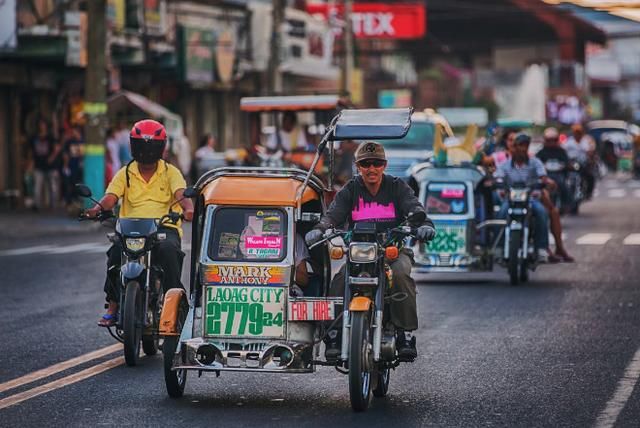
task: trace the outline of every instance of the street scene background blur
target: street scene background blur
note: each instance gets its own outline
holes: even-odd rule
[[[35,209],[72,204],[71,186],[84,179],[100,194],[109,178],[130,160],[126,131],[135,120],[149,116],[160,120],[168,127],[171,159],[187,176],[198,176],[198,156],[224,161],[226,150],[250,147],[261,142],[252,136],[249,116],[240,112],[240,97],[262,95],[338,94],[355,107],[405,107],[441,109],[447,120],[460,128],[472,122],[484,129],[498,120],[523,120],[537,126],[554,125],[567,135],[570,125],[601,119],[621,119],[613,126],[628,135],[609,152],[630,153],[640,119],[640,23],[637,9],[617,2],[504,1],[350,2],[347,21],[344,2],[298,1],[238,1],[101,0],[94,2],[62,0],[6,0],[0,7],[0,203],[5,207],[27,206]],[[314,122],[301,114],[303,126]],[[350,29],[354,37],[343,36]],[[94,175],[86,175],[87,165]]]

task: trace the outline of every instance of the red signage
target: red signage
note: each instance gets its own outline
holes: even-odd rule
[[[391,4],[375,3],[354,3],[351,15],[352,28],[356,37],[361,38],[406,39],[422,38],[426,33],[426,9],[424,4],[414,3]],[[312,3],[307,5],[307,12],[314,15],[322,15],[325,19],[338,16],[342,17],[343,5],[339,4],[332,7],[325,3],[320,4]]]

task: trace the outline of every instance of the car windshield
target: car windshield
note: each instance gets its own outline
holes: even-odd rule
[[[278,209],[232,208],[220,208],[214,214],[212,225],[214,229],[212,234],[208,251],[209,257],[214,260],[243,261],[281,261],[286,255],[287,242],[286,219],[286,213]]]
[[[416,121],[411,124],[410,129],[405,137],[401,139],[385,140],[380,142],[385,148],[396,149],[421,150],[433,150],[434,140],[434,124],[429,122],[420,122]]]

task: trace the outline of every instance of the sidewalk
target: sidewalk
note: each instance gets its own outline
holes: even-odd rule
[[[36,238],[40,236],[47,236],[65,234],[73,234],[94,233],[104,228],[98,223],[88,221],[80,222],[75,218],[70,216],[63,210],[53,211],[35,212],[25,209],[20,209],[16,210],[6,210],[0,211],[0,241],[3,241],[3,246],[7,244],[7,240],[13,240],[23,238]]]

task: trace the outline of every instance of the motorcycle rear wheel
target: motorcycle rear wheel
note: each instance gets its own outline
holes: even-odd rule
[[[368,312],[352,312],[351,316],[349,365],[349,388],[351,405],[354,411],[359,412],[367,410],[370,402],[371,390],[371,373],[373,368],[371,336],[370,316]]]
[[[135,281],[130,281],[126,287],[124,304],[123,337],[125,362],[129,366],[133,366],[137,365],[139,357],[140,345],[142,333],[142,324],[141,313],[143,312],[142,303],[142,295],[139,284]]]
[[[518,257],[518,253],[521,245],[521,239],[522,231],[518,230],[510,230],[509,253],[508,270],[510,278],[510,282],[512,286],[518,285],[520,281],[520,270],[521,262]]]

